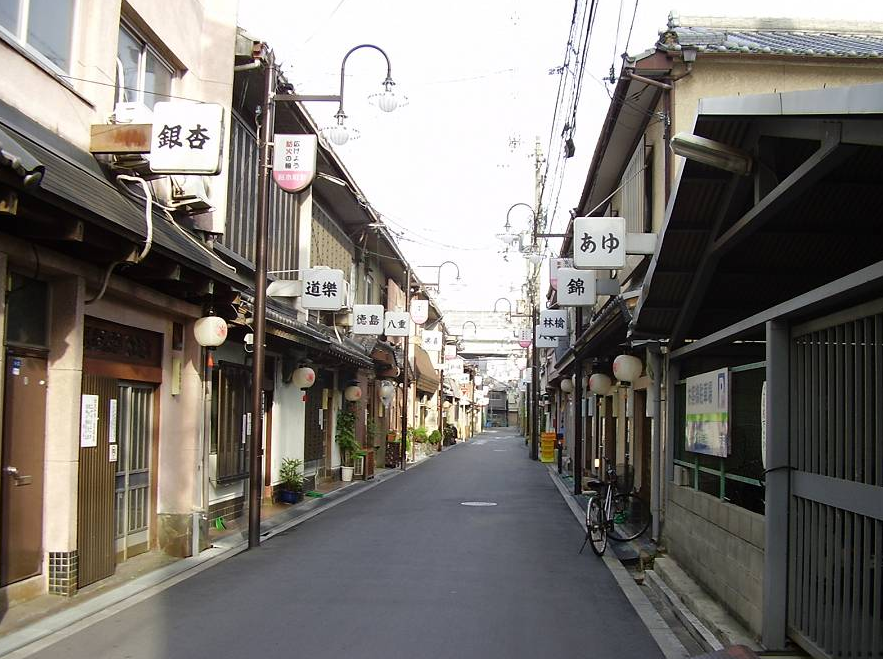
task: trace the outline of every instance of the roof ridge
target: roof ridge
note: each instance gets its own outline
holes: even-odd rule
[[[777,17],[725,17],[703,16],[681,16],[677,11],[671,11],[668,18],[668,28],[672,30],[679,28],[703,28],[714,30],[784,31],[789,32],[824,33],[859,35],[874,35],[883,34],[883,22],[837,20],[833,19],[824,19]]]

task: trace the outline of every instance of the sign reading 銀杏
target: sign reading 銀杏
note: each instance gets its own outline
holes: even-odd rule
[[[279,187],[286,192],[295,193],[302,191],[311,184],[316,175],[317,135],[277,134],[274,137],[273,178]]]
[[[354,335],[379,335],[383,333],[383,323],[385,311],[383,305],[353,304],[353,323],[352,330]]]
[[[728,422],[729,402],[729,374],[726,368],[686,378],[686,451],[724,457],[729,456],[729,426]]]
[[[158,102],[154,105],[149,164],[151,172],[163,174],[184,174],[217,175],[221,170],[221,157],[224,140],[223,118],[224,112],[222,105],[209,103],[175,102]]]
[[[623,217],[576,217],[573,222],[573,266],[580,269],[620,269],[626,266],[626,223]]]
[[[339,311],[345,303],[343,271],[338,269],[325,269],[305,270],[303,276],[303,292],[301,300],[304,309],[313,310],[322,310]]]

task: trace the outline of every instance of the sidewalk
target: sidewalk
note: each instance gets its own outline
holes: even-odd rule
[[[248,549],[246,518],[241,518],[221,531],[213,529],[210,535],[211,546],[195,557],[176,559],[155,550],[129,560],[119,566],[114,575],[79,591],[72,599],[46,594],[6,609],[0,604],[0,656],[24,656],[56,640],[46,639],[51,635],[66,635],[116,613]],[[317,488],[324,496],[315,498],[305,497],[304,501],[294,505],[276,504],[262,506],[261,537],[264,541],[305,521],[404,472],[399,469],[378,468],[373,480],[329,483]],[[433,453],[408,464],[409,470],[440,453]],[[46,638],[38,648],[26,647]],[[461,442],[443,451],[461,446]]]

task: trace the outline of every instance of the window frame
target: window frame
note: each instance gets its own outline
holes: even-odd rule
[[[248,477],[248,460],[250,436],[246,431],[243,438],[246,415],[251,413],[251,371],[244,365],[220,360],[212,373],[212,398],[210,444],[210,454],[216,455],[215,481],[220,484],[243,480]]]
[[[78,0],[68,0],[70,4],[71,18],[68,35],[67,54],[67,68],[62,68],[39,49],[28,41],[30,10],[31,0],[17,0],[19,8],[18,23],[14,32],[0,23],[0,35],[9,39],[31,57],[35,58],[41,64],[49,68],[51,72],[68,76],[71,72],[70,68],[73,63],[73,53],[74,47],[73,38],[77,15]]]
[[[139,103],[152,110],[152,107],[145,102],[145,95],[150,94],[155,97],[166,96],[165,100],[170,100],[176,81],[180,76],[180,71],[163,56],[155,46],[139,31],[125,20],[121,20],[119,24],[118,39],[115,58],[116,68],[115,78],[117,82],[114,92],[114,103],[127,102]],[[137,78],[133,84],[120,77],[120,69],[124,68],[119,53],[120,35],[124,30],[131,39],[140,45],[137,69]],[[145,89],[147,58],[148,52],[156,59],[157,63],[170,73],[170,82],[168,95]],[[124,101],[119,96],[125,92],[134,92],[137,97],[131,101]],[[164,99],[156,98],[154,103]]]

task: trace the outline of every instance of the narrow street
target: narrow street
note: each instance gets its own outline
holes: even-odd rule
[[[495,429],[436,457],[264,543],[259,549],[245,552],[44,649],[33,657],[116,658],[291,656],[328,657],[551,657],[556,656],[659,657],[663,655],[604,563],[589,552],[576,554],[582,540],[579,528],[543,465],[530,461],[522,438],[508,429]],[[483,502],[497,505],[467,506],[463,502]]]

